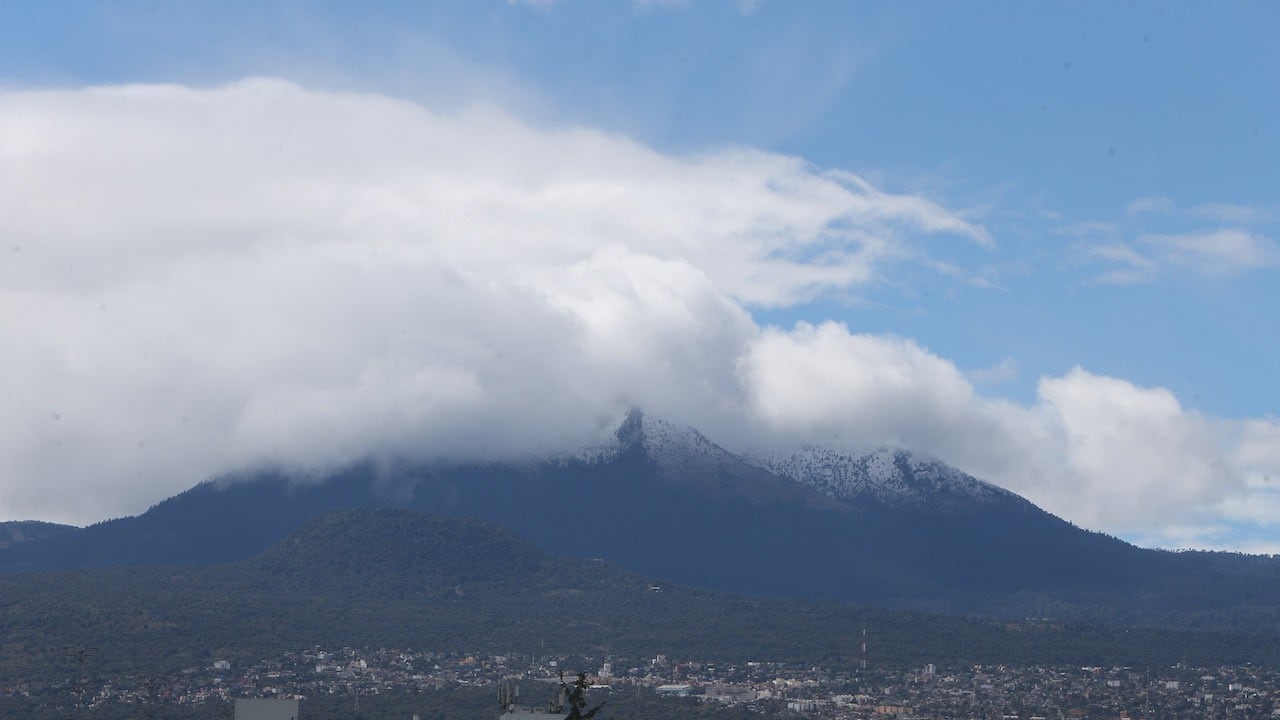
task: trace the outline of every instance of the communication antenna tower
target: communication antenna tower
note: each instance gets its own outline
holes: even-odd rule
[[[861,655],[860,660],[860,671],[865,672],[867,668],[867,632],[865,622],[862,629]]]

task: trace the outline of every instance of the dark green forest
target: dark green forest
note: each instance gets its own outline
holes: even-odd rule
[[[242,665],[306,646],[427,648],[438,651],[648,657],[658,653],[713,662],[760,660],[820,664],[836,669],[855,666],[863,627],[872,638],[868,654],[877,667],[909,667],[921,664],[1106,665],[1156,666],[1182,662],[1200,666],[1280,663],[1280,646],[1275,635],[1162,630],[1038,620],[984,620],[799,600],[753,598],[686,588],[638,576],[604,562],[550,557],[511,532],[480,520],[433,516],[412,511],[352,510],[324,515],[253,560],[217,566],[125,568],[12,575],[0,579],[0,685],[69,677],[78,671],[69,647],[94,647],[93,670],[96,678],[164,674],[225,658]]]
[[[1008,619],[1051,618],[1061,622],[1268,635],[1280,633],[1280,558],[1236,554],[1147,550],[1070,525],[1014,495],[998,495],[999,502],[911,509],[867,502],[839,502],[723,453],[688,457],[692,472],[666,472],[637,444],[606,462],[545,462],[530,466],[480,464],[432,465],[362,462],[306,482],[269,470],[207,482],[157,504],[142,515],[102,522],[82,529],[56,527],[38,539],[30,528],[15,528],[31,538],[0,549],[0,576],[8,583],[14,574],[88,568],[171,566],[175,573],[210,577],[201,568],[212,564],[239,563],[228,588],[250,583],[253,593],[273,592],[268,581],[252,576],[253,558],[280,552],[279,543],[319,515],[342,507],[397,507],[453,516],[478,516],[519,533],[541,551],[581,558],[602,557],[640,574],[697,588],[779,599],[797,597],[928,613]],[[313,554],[289,559],[328,573],[343,569],[297,543],[291,552]],[[467,552],[468,567],[483,572],[499,559]],[[349,560],[361,573],[367,558]],[[485,581],[462,573],[460,581]]]

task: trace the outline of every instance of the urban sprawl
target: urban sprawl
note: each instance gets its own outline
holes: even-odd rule
[[[0,689],[4,695],[89,709],[106,704],[194,704],[239,698],[281,697],[302,699],[322,695],[359,697],[406,690],[489,685],[495,688],[515,683],[548,682],[548,700],[562,671],[571,677],[586,666],[592,701],[607,700],[615,693],[651,693],[692,698],[686,702],[720,703],[820,720],[855,718],[997,718],[1003,720],[1079,718],[1280,718],[1280,671],[1249,666],[1208,668],[1174,666],[1155,671],[1115,667],[924,666],[906,672],[869,668],[835,672],[820,667],[768,662],[710,663],[659,656],[642,660],[443,653],[390,649],[366,650],[314,648],[239,668],[224,660],[201,668],[188,668],[166,677],[124,678],[106,682],[89,680],[91,673],[50,683],[23,683]],[[542,698],[524,697],[521,702],[540,703]]]

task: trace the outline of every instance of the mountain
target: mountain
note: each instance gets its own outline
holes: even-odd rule
[[[81,671],[102,679],[166,674],[228,658],[236,667],[309,647],[426,648],[437,652],[650,657],[658,653],[710,662],[764,659],[853,669],[864,627],[872,634],[870,661],[878,668],[905,668],[929,662],[973,664],[1121,664],[1154,667],[1184,660],[1199,666],[1252,663],[1280,666],[1275,637],[1089,627],[1040,622],[997,622],[784,599],[758,599],[696,589],[643,577],[606,562],[549,555],[509,530],[486,521],[394,509],[351,509],[322,514],[255,557],[233,563],[196,567],[155,566],[33,573],[0,578],[0,686],[60,679]],[[94,648],[91,665],[81,669],[67,648]],[[570,511],[561,524],[571,534],[580,514]]]
[[[75,531],[79,529],[73,526],[39,521],[9,521],[0,523],[0,550],[22,543],[40,540]]]
[[[794,454],[751,458],[754,462],[776,474],[812,487],[830,498],[865,508],[905,508],[935,512],[963,512],[978,507],[1004,506],[1022,512],[1032,511],[1034,506],[1016,494],[980,480],[936,460],[919,457],[903,450],[883,449],[868,453],[852,454],[814,445]]]
[[[1173,553],[1140,549],[1111,537],[1081,530],[1013,494],[938,463],[900,451],[849,454],[814,447],[798,454],[760,459],[731,454],[692,428],[632,411],[601,446],[537,462],[424,464],[366,461],[318,478],[300,480],[272,470],[205,482],[134,517],[119,519],[0,549],[0,570],[11,573],[70,568],[227,563],[254,556],[329,509],[357,507],[402,507],[448,515],[481,517],[515,531],[546,552],[607,560],[641,574],[698,587],[763,596],[837,600],[930,611],[1012,617],[1038,617],[1178,627],[1247,629],[1275,627],[1280,617],[1280,561],[1219,553]]]
[[[732,454],[709,440],[694,428],[632,410],[613,434],[616,441],[595,457],[603,459],[631,453],[643,455],[653,464],[658,478],[665,482],[691,487],[708,496],[744,499],[760,505],[801,505],[816,510],[840,510],[839,502],[830,502],[800,485],[779,481],[779,475],[751,459]]]

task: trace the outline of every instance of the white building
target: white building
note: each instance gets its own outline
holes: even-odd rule
[[[295,699],[242,699],[235,699],[234,716],[235,720],[298,720],[299,714],[299,701]]]

